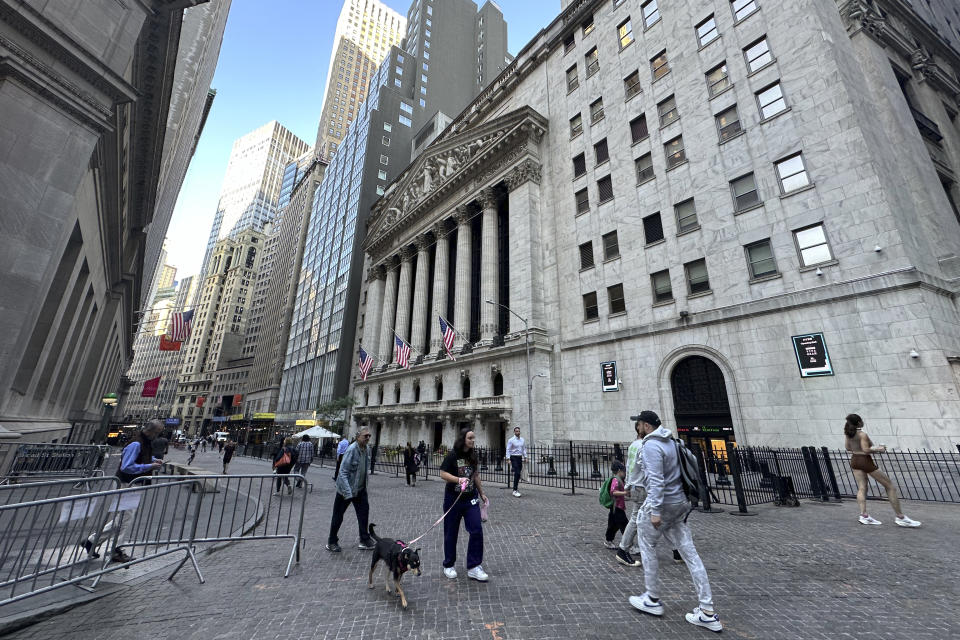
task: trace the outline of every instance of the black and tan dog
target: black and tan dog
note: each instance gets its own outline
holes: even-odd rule
[[[383,539],[376,535],[374,530],[375,524],[369,524],[369,534],[376,542],[368,578],[368,588],[374,588],[373,579],[374,571],[379,561],[383,560],[387,566],[387,572],[385,582],[386,592],[392,593],[390,582],[392,578],[396,593],[401,600],[402,608],[407,609],[407,601],[401,583],[403,576],[408,570],[417,575],[421,575],[419,549],[413,549],[407,546],[403,541]]]

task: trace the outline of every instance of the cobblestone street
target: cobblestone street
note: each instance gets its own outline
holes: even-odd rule
[[[486,584],[466,580],[463,564],[466,535],[461,533],[459,579],[450,582],[441,574],[442,536],[438,528],[421,541],[424,575],[404,578],[409,610],[384,591],[382,578],[372,592],[365,587],[370,554],[356,549],[356,521],[350,509],[341,530],[342,554],[331,554],[324,549],[334,491],[329,468],[311,468],[308,475],[316,487],[308,497],[303,558],[288,579],[282,577],[288,548],[285,543],[243,542],[199,558],[207,583],[198,585],[191,571],[181,571],[172,583],[164,571],[128,582],[120,592],[9,635],[16,639],[93,639],[170,638],[191,639],[341,638],[518,639],[636,637],[685,638],[711,635],[686,623],[682,615],[696,604],[688,572],[669,561],[669,547],[661,550],[666,615],[658,620],[631,609],[626,597],[643,592],[642,569],[621,567],[601,542],[607,516],[593,493],[572,496],[546,489],[526,488],[520,500],[501,487],[488,487],[492,502],[490,520],[484,527]],[[886,503],[871,503],[871,512],[885,523],[880,528],[858,525],[853,500],[838,506],[806,503],[795,509],[760,508],[757,517],[691,514],[696,543],[709,572],[726,637],[769,640],[777,638],[892,638],[941,639],[960,636],[960,623],[951,612],[959,596],[954,569],[943,558],[960,544],[960,506],[907,503],[908,513],[925,524],[919,529],[898,528]],[[371,518],[382,535],[410,539],[422,532],[440,513],[442,483],[432,479],[407,489],[403,479],[379,474],[371,478]],[[239,457],[230,467],[234,473],[267,472],[270,463]],[[215,453],[200,453],[196,462],[213,470],[219,462]],[[169,459],[186,457],[175,451]]]

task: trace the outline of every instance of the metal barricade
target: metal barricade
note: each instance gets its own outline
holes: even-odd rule
[[[0,505],[21,503],[31,501],[47,500],[74,494],[120,489],[120,480],[115,476],[97,476],[88,478],[80,477],[48,481],[25,482],[14,484],[0,484]]]
[[[109,454],[109,447],[104,445],[53,444],[36,443],[16,444],[16,450],[7,467],[0,468],[0,485],[27,477],[49,477],[78,476],[85,477],[102,474],[102,467]]]

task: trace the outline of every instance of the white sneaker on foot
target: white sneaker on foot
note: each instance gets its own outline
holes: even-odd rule
[[[512,495],[517,498],[521,497],[521,493],[519,491],[515,490],[514,490]]]
[[[606,548],[611,549],[617,549],[618,547],[614,542],[605,540],[604,541],[603,543]]]
[[[443,569],[444,576],[450,579],[457,579],[457,571],[452,567],[448,567]]]
[[[921,527],[921,522],[913,520],[907,516],[905,514],[902,518],[900,517],[895,518],[895,522],[898,526],[909,527]]]
[[[881,525],[882,523],[871,516],[867,515],[860,515],[859,518],[859,523],[867,525]]]
[[[715,632],[722,632],[722,627],[719,618],[716,614],[708,615],[702,612],[698,606],[692,612],[685,615],[687,621],[692,624],[703,627]]]
[[[629,597],[629,603],[635,608],[646,613],[657,616],[662,616],[664,608],[661,601],[653,602],[646,592],[639,596],[633,596]]]
[[[477,566],[473,568],[468,570],[467,574],[468,578],[476,580],[482,582],[486,582],[489,578],[488,574],[485,573],[481,565],[477,565]]]

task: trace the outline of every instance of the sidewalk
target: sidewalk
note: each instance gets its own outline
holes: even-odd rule
[[[466,580],[464,562],[466,535],[461,531],[457,581],[442,576],[442,533],[436,529],[419,542],[425,575],[403,579],[410,609],[402,611],[396,598],[384,593],[382,574],[377,574],[374,591],[365,588],[370,553],[357,550],[356,520],[349,509],[340,533],[341,554],[324,550],[334,492],[331,468],[311,467],[308,474],[315,491],[308,495],[302,559],[289,578],[282,578],[288,549],[272,542],[241,542],[202,557],[201,566],[208,583],[202,585],[186,570],[169,583],[161,573],[128,585],[123,590],[8,636],[17,639],[73,638],[119,640],[162,637],[199,640],[272,638],[389,639],[397,638],[513,640],[571,638],[712,638],[709,631],[692,627],[682,618],[697,602],[685,567],[672,564],[668,547],[661,550],[661,574],[666,615],[658,620],[631,609],[626,597],[643,591],[642,570],[620,566],[601,544],[606,516],[594,493],[572,496],[546,489],[522,488],[523,498],[515,499],[501,486],[489,486],[492,520],[484,525],[485,568],[492,578],[487,585]],[[887,504],[871,503],[872,513],[884,522],[882,527],[859,526],[854,501],[837,505],[804,504],[799,508],[760,507],[757,517],[692,514],[689,519],[710,576],[726,637],[761,640],[863,638],[886,640],[906,638],[937,640],[960,636],[960,619],[951,613],[960,594],[950,557],[960,542],[960,505],[905,503],[909,515],[924,522],[922,529],[897,528]],[[421,534],[440,514],[443,484],[435,480],[407,489],[403,479],[379,473],[370,479],[371,520],[383,536],[409,539]],[[270,461],[236,457],[229,470],[236,473],[269,473]],[[199,453],[193,464],[219,472],[219,454]]]

